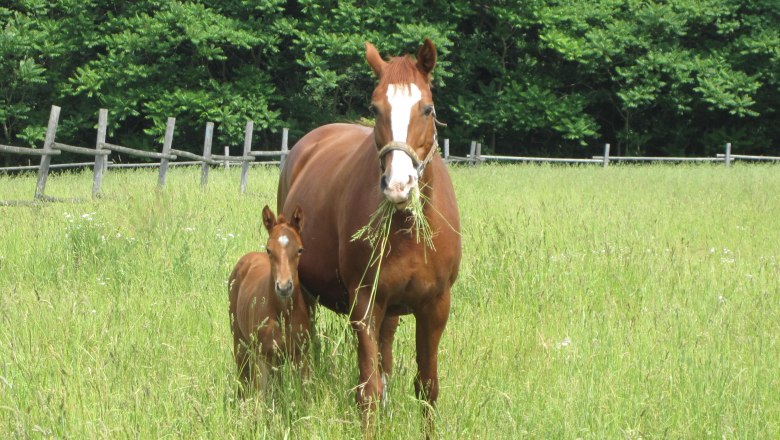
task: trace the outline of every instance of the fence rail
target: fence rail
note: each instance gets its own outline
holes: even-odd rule
[[[741,155],[734,154],[730,155],[731,160],[732,159],[754,160],[759,161],[780,161],[780,157],[774,156],[767,156],[745,155]],[[725,154],[717,154],[718,158],[725,158]],[[718,159],[723,160],[725,159]]]
[[[449,146],[445,142],[445,161],[452,163],[464,162],[470,165],[478,165],[483,162],[492,161],[525,162],[548,163],[593,164],[600,164],[606,167],[611,162],[720,162],[729,167],[735,160],[780,161],[780,157],[771,156],[740,155],[731,153],[732,143],[725,143],[725,153],[718,154],[714,157],[664,157],[642,156],[609,156],[610,144],[605,144],[603,156],[593,156],[589,159],[577,158],[557,158],[487,155],[481,155],[481,144],[472,140],[470,152],[466,157],[454,156],[449,156]]]
[[[23,166],[0,168],[0,171],[38,170],[38,176],[35,193],[32,200],[9,201],[0,201],[3,206],[37,203],[44,201],[62,201],[67,200],[45,195],[45,189],[50,169],[80,166],[93,166],[93,179],[92,198],[98,198],[102,193],[102,183],[104,174],[111,168],[148,167],[159,167],[158,180],[158,187],[165,188],[168,166],[185,165],[202,165],[201,186],[207,186],[209,166],[222,163],[227,167],[231,163],[241,163],[243,167],[241,179],[240,192],[246,192],[249,163],[257,160],[257,156],[280,156],[280,162],[262,162],[266,164],[283,163],[285,157],[288,153],[287,143],[288,129],[283,129],[283,141],[279,151],[251,151],[252,143],[253,121],[247,121],[242,156],[231,156],[227,146],[224,155],[211,155],[214,124],[210,121],[206,126],[203,154],[200,155],[172,148],[175,125],[175,118],[168,118],[161,152],[146,151],[106,142],[108,119],[108,111],[100,108],[95,149],[69,145],[55,140],[61,108],[52,105],[43,148],[39,149],[0,145],[0,152],[41,157],[39,166]],[[72,154],[94,156],[94,162],[85,162],[74,164],[50,164],[51,156],[61,155],[63,151]],[[144,164],[120,164],[110,162],[108,158],[113,152],[135,157],[158,159],[160,163]],[[190,162],[175,162],[179,157],[190,159]]]
[[[30,155],[34,156],[53,155],[58,155],[62,153],[60,151],[46,152],[42,151],[44,150],[23,147],[19,147],[3,145],[0,144],[0,151],[7,152],[15,154]]]
[[[261,157],[279,157],[279,161],[259,162],[264,165],[279,165],[283,167],[288,153],[288,128],[283,128],[281,148],[277,151],[252,151],[253,121],[247,120],[242,155],[230,155],[229,147],[225,147],[224,155],[211,154],[214,125],[211,121],[207,123],[204,138],[203,155],[173,148],[173,138],[176,118],[168,118],[163,144],[160,153],[136,149],[106,142],[108,115],[107,109],[100,109],[95,149],[69,145],[55,140],[61,107],[52,105],[43,148],[39,149],[0,145],[0,152],[41,157],[40,165],[0,168],[0,171],[38,170],[38,177],[33,201],[0,201],[1,206],[64,200],[45,195],[45,188],[50,169],[80,166],[93,166],[93,181],[92,198],[101,196],[103,175],[111,168],[159,167],[158,186],[164,188],[169,166],[188,165],[201,165],[201,188],[207,185],[210,166],[221,164],[226,168],[233,164],[242,165],[240,193],[246,192],[248,171],[251,164]],[[605,144],[603,155],[590,158],[554,158],[481,154],[482,146],[480,142],[471,141],[468,154],[464,156],[450,156],[450,139],[443,139],[443,159],[449,163],[465,163],[471,166],[477,166],[483,162],[496,161],[543,163],[599,164],[606,168],[610,162],[723,162],[728,168],[735,160],[780,161],[780,157],[768,156],[739,155],[731,153],[731,143],[725,144],[725,152],[714,157],[664,157],[610,156],[610,144]],[[80,155],[93,156],[95,161],[72,164],[50,164],[51,158],[64,152]],[[158,159],[160,163],[134,164],[122,164],[109,161],[109,157],[113,152],[135,157]],[[191,161],[171,162],[181,157]]]

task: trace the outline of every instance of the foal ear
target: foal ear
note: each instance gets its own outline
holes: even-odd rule
[[[429,75],[435,66],[437,55],[436,48],[434,44],[431,40],[426,38],[423,44],[418,51],[417,56],[417,67],[424,75]]]
[[[290,224],[300,233],[303,227],[304,222],[303,215],[303,211],[300,206],[296,206],[292,214]]]
[[[381,77],[383,71],[387,64],[381,57],[374,45],[368,42],[365,42],[366,54],[366,59],[368,63],[374,72],[377,77]]]
[[[262,212],[262,217],[263,223],[268,232],[270,233],[276,224],[276,219],[274,214],[272,210],[266,205],[265,205]]]

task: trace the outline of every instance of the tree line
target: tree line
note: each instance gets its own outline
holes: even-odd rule
[[[599,153],[605,141],[611,143],[613,154],[660,155],[711,155],[722,150],[724,142],[733,142],[740,153],[778,154],[780,140],[780,3],[775,0],[424,0],[414,1],[298,0],[126,1],[108,0],[18,0],[0,5],[0,142],[12,145],[41,147],[50,104],[64,108],[57,137],[79,145],[94,144],[98,108],[109,108],[109,139],[136,148],[158,150],[168,116],[177,117],[176,148],[200,151],[206,121],[216,122],[215,145],[241,145],[245,120],[255,120],[257,144],[277,145],[280,127],[290,127],[293,140],[320,124],[370,118],[368,106],[374,79],[364,59],[364,41],[372,41],[385,56],[413,53],[426,36],[435,42],[440,55],[433,79],[438,118],[449,125],[440,136],[463,140],[480,139],[484,152],[584,156]],[[2,160],[6,165],[21,159],[7,155]]]

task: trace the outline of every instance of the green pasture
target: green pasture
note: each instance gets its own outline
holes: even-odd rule
[[[738,164],[730,169],[717,165],[576,167],[523,165],[452,168],[463,224],[463,259],[440,352],[441,389],[435,435],[444,439],[778,438],[780,428],[780,166]],[[252,168],[247,195],[238,195],[239,169],[213,170],[209,187],[201,192],[197,169],[172,169],[165,191],[156,191],[156,171],[110,171],[104,180],[104,200],[0,208],[0,438],[291,438],[361,438],[360,415],[353,401],[357,376],[355,342],[344,318],[320,309],[311,378],[302,381],[288,366],[281,369],[272,394],[238,401],[227,311],[227,276],[237,259],[266,240],[259,215],[264,204],[275,205],[277,169]],[[396,339],[396,362],[387,405],[380,413],[376,439],[421,438],[421,405],[414,397],[414,321],[405,317]],[[47,195],[90,198],[91,172],[50,175]],[[0,177],[0,199],[30,199],[35,189],[35,176]]]

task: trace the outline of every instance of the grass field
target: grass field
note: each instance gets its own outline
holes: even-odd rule
[[[497,166],[452,169],[463,222],[463,260],[440,353],[441,388],[436,436],[447,439],[588,438],[779,438],[780,427],[780,167],[739,164],[728,170],[721,166],[615,166],[611,167]],[[239,170],[214,170],[209,188],[200,192],[198,170],[172,169],[165,192],[155,191],[155,171],[110,171],[105,180],[103,201],[0,208],[0,438],[361,438],[360,417],[353,400],[357,376],[355,343],[344,318],[323,310],[319,313],[312,377],[304,382],[284,367],[272,395],[237,401],[227,311],[227,276],[237,258],[266,240],[259,214],[264,203],[274,207],[277,170],[251,170],[248,195],[238,196]],[[421,405],[414,398],[414,319],[405,318],[396,337],[396,372],[391,384],[389,402],[379,419],[380,439],[419,438]],[[91,175],[87,173],[50,176],[47,195],[89,198]],[[34,191],[35,177],[0,177],[0,199],[29,199]]]

